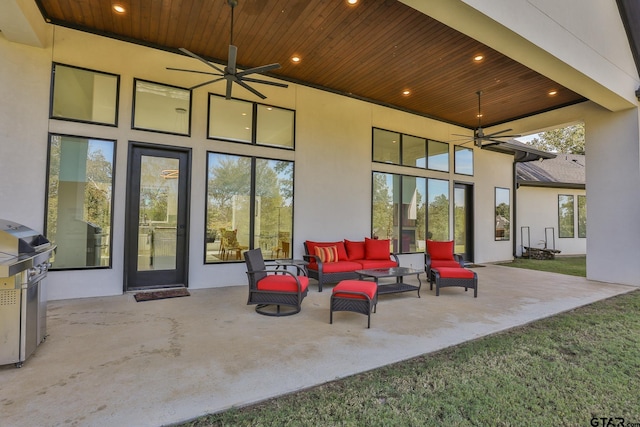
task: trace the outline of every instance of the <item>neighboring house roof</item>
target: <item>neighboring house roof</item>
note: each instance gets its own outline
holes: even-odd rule
[[[517,163],[516,170],[518,184],[526,186],[551,187],[574,188],[585,188],[585,156],[574,154],[558,154],[555,158],[535,162]]]

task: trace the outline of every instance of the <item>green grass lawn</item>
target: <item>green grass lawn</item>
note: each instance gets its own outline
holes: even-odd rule
[[[640,425],[640,374],[640,290],[638,290],[511,330],[420,357],[319,386],[306,391],[284,396],[250,407],[231,410],[197,419],[182,426],[412,426],[435,425],[462,426],[583,426],[624,425],[614,418],[624,418],[625,425]]]
[[[544,271],[577,276],[586,277],[586,256],[564,256],[562,257],[557,257],[552,260],[540,260],[521,258],[516,259],[512,262],[504,263],[500,263],[500,265],[521,268]]]

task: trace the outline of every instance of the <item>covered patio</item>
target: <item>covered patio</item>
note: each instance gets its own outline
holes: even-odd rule
[[[591,281],[584,278],[492,265],[476,268],[479,278],[478,298],[460,288],[444,288],[437,298],[422,275],[422,299],[413,293],[382,296],[368,330],[365,316],[348,312],[334,313],[334,325],[329,324],[329,288],[320,294],[313,283],[299,315],[281,318],[270,318],[256,314],[251,306],[246,305],[247,289],[243,286],[192,290],[188,297],[136,303],[132,293],[117,296],[53,301],[48,306],[48,338],[19,370],[10,365],[0,367],[1,396],[3,425],[20,426],[98,425],[103,426],[159,426],[178,422],[300,390],[516,327],[600,300],[632,291],[637,287]]]

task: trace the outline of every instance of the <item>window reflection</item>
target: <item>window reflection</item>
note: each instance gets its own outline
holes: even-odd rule
[[[510,240],[510,190],[506,188],[501,188],[495,187],[495,240]]]
[[[473,175],[474,172],[473,167],[473,150],[469,148],[457,146],[455,147],[454,158],[455,167],[454,172],[457,174],[469,175]]]

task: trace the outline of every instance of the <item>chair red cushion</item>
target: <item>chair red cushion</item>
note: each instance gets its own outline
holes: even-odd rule
[[[381,240],[365,238],[365,259],[371,259],[386,260],[390,258],[390,242],[388,239],[384,240]]]
[[[458,262],[454,260],[432,260],[430,267],[431,269],[436,268],[462,268]]]
[[[469,278],[471,279],[475,277],[473,271],[463,268],[455,268],[439,267],[434,270],[438,271],[441,278]]]
[[[375,282],[370,281],[348,280],[344,280],[340,282],[333,288],[332,293],[334,297],[343,298],[366,299],[365,295],[357,295],[345,293],[343,291],[358,292],[363,293],[369,296],[369,299],[374,299],[377,291],[377,286]]]
[[[295,278],[288,274],[273,274],[265,277],[257,282],[257,289],[267,291],[292,292],[297,292],[298,288]],[[304,292],[308,286],[308,277],[304,276],[297,276],[301,286],[301,292]]]
[[[352,241],[345,239],[345,245],[349,260],[358,260],[365,259],[365,241]]]
[[[350,258],[348,258],[344,243],[343,241],[335,242],[323,242],[305,241],[309,255],[315,255],[315,247],[318,246],[322,247],[331,246],[336,246],[338,254],[338,260],[342,261],[346,261]]]
[[[315,246],[315,255],[319,257],[320,261],[324,263],[338,262],[338,254],[336,246]]]
[[[431,256],[432,260],[454,260],[453,253],[454,255],[454,241],[437,241],[427,240],[427,253]]]

